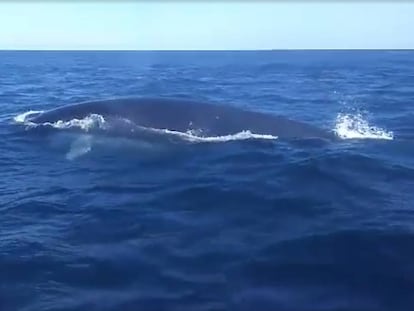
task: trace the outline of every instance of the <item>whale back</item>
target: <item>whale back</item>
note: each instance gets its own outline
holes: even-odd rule
[[[332,138],[333,134],[308,124],[269,114],[241,109],[233,106],[177,99],[157,98],[125,98],[123,99],[113,99],[101,101],[86,102],[78,104],[65,106],[48,111],[34,118],[32,122],[41,123],[46,122],[67,121],[75,118],[80,119],[92,114],[97,114],[107,118],[123,118],[143,127],[159,129],[165,129],[183,132],[190,130],[198,131],[203,135],[227,135],[245,131],[249,131],[259,134],[266,134],[275,135],[281,138]]]

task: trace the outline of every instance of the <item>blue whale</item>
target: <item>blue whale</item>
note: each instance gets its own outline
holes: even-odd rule
[[[93,114],[101,115],[106,119],[114,119],[119,118],[126,119],[141,127],[156,129],[167,129],[172,131],[185,132],[189,130],[198,130],[201,136],[218,136],[229,135],[245,131],[249,131],[256,134],[271,135],[276,136],[280,139],[301,139],[308,138],[335,139],[334,133],[319,128],[305,123],[288,119],[284,117],[253,111],[246,110],[232,106],[212,103],[205,103],[189,100],[169,98],[121,98],[107,100],[84,102],[77,104],[69,105],[46,111],[34,117],[30,121],[38,124],[47,122],[68,121],[75,119],[81,119]]]

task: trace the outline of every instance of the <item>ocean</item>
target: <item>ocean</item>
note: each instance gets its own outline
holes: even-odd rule
[[[167,51],[163,52],[101,51],[0,51],[0,311],[74,310],[140,310],[147,311],[178,310],[244,310],[311,311],[322,310],[414,310],[414,52],[410,51]],[[92,130],[106,121],[100,115],[33,126],[27,120],[27,116],[64,105],[104,99],[147,96],[196,100],[283,116],[334,133],[338,139],[334,141],[300,139],[284,140],[246,131],[224,136],[210,136],[199,140],[196,133],[181,133],[170,142],[171,133],[164,129],[145,141],[128,137],[97,134]]]

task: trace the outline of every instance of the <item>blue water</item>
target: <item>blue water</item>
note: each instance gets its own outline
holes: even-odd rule
[[[0,56],[0,311],[25,310],[287,310],[414,310],[414,100],[414,51],[170,52],[3,52]],[[185,140],[171,144],[92,134],[87,127],[75,132],[70,131],[71,124],[57,124],[45,132],[24,124],[24,112],[41,111],[77,102],[125,96],[153,96],[186,98],[235,106],[296,119],[336,133],[339,139],[335,142],[266,140],[258,138],[194,142]],[[77,120],[86,126],[90,120]]]

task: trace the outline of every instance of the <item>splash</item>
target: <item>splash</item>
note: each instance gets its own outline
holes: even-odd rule
[[[370,125],[366,119],[360,113],[356,114],[344,114],[340,113],[337,117],[334,131],[339,138],[344,139],[370,139],[389,140],[393,140],[394,137],[393,132],[384,130],[384,129],[374,126]]]

